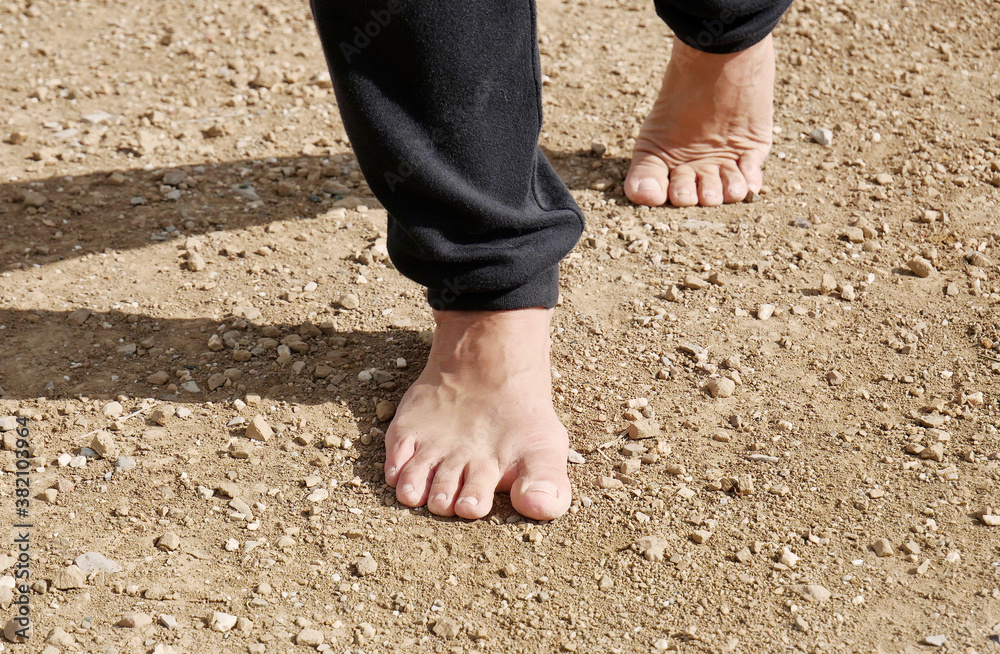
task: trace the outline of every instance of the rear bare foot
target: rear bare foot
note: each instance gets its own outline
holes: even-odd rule
[[[473,519],[485,517],[491,511],[495,492],[509,492],[514,509],[530,519],[549,520],[558,517],[570,507],[571,490],[567,472],[568,433],[554,411],[551,398],[549,325],[553,311],[540,308],[498,312],[435,311],[437,327],[428,361],[422,374],[406,393],[387,432],[385,474],[401,503],[414,507],[425,505],[435,514]]]
[[[742,52],[728,55],[707,54],[693,49],[675,38],[672,55],[659,96],[644,124],[635,145],[632,162],[625,184],[626,195],[633,203],[658,207],[668,201],[675,206],[711,206],[744,200],[749,191],[758,192],[762,185],[761,166],[771,148],[773,120],[774,53],[772,37],[768,38]]]

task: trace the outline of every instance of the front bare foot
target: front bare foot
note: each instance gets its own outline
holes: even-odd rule
[[[387,432],[385,473],[388,484],[395,487],[399,502],[414,507],[425,505],[435,514],[473,519],[485,517],[491,511],[495,492],[509,492],[513,506],[523,516],[544,521],[558,517],[570,507],[571,490],[567,472],[568,433],[554,411],[551,398],[549,325],[553,311],[540,308],[498,312],[435,311],[437,327],[428,361],[422,374],[406,393]]]
[[[762,185],[761,166],[771,148],[773,120],[774,53],[772,37],[768,38],[742,52],[728,55],[707,54],[693,49],[675,38],[672,55],[659,96],[636,141],[632,162],[625,184],[626,195],[633,203],[658,207],[668,201],[675,206],[711,206],[744,200],[750,191],[758,192]]]

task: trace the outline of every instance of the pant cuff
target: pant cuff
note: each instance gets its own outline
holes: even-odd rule
[[[526,283],[516,288],[496,291],[477,291],[465,288],[460,284],[447,283],[443,288],[428,288],[427,299],[432,309],[443,311],[452,310],[475,311],[490,311],[513,310],[532,308],[554,308],[559,296],[558,279],[558,264],[541,272]]]

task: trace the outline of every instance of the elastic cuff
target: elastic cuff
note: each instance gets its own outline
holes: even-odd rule
[[[710,33],[706,32],[699,34],[701,40],[697,37],[693,38],[687,35],[683,35],[675,32],[676,36],[684,43],[693,49],[709,54],[725,55],[738,53],[748,49],[759,43],[772,33],[780,20],[757,33],[734,42],[720,45],[713,42],[706,42],[704,35]]]
[[[733,3],[720,0],[713,2],[697,2],[685,3],[678,0],[655,0],[657,14],[664,20],[679,39],[691,48],[710,54],[732,54],[746,50],[762,41],[776,28],[785,12],[792,5],[792,0],[765,0],[754,3],[744,3],[744,7],[751,13],[737,15],[734,11]]]
[[[428,289],[427,298],[432,309],[441,311],[450,310],[470,310],[489,311],[514,310],[540,307],[550,309],[555,307],[559,296],[558,279],[558,265],[543,271],[523,285],[512,289],[497,291],[476,291],[465,288],[461,283],[446,283],[444,288]]]

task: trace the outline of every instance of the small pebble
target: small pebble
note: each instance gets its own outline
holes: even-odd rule
[[[817,127],[811,131],[810,136],[813,142],[825,147],[831,146],[833,142],[833,131],[827,128]]]

